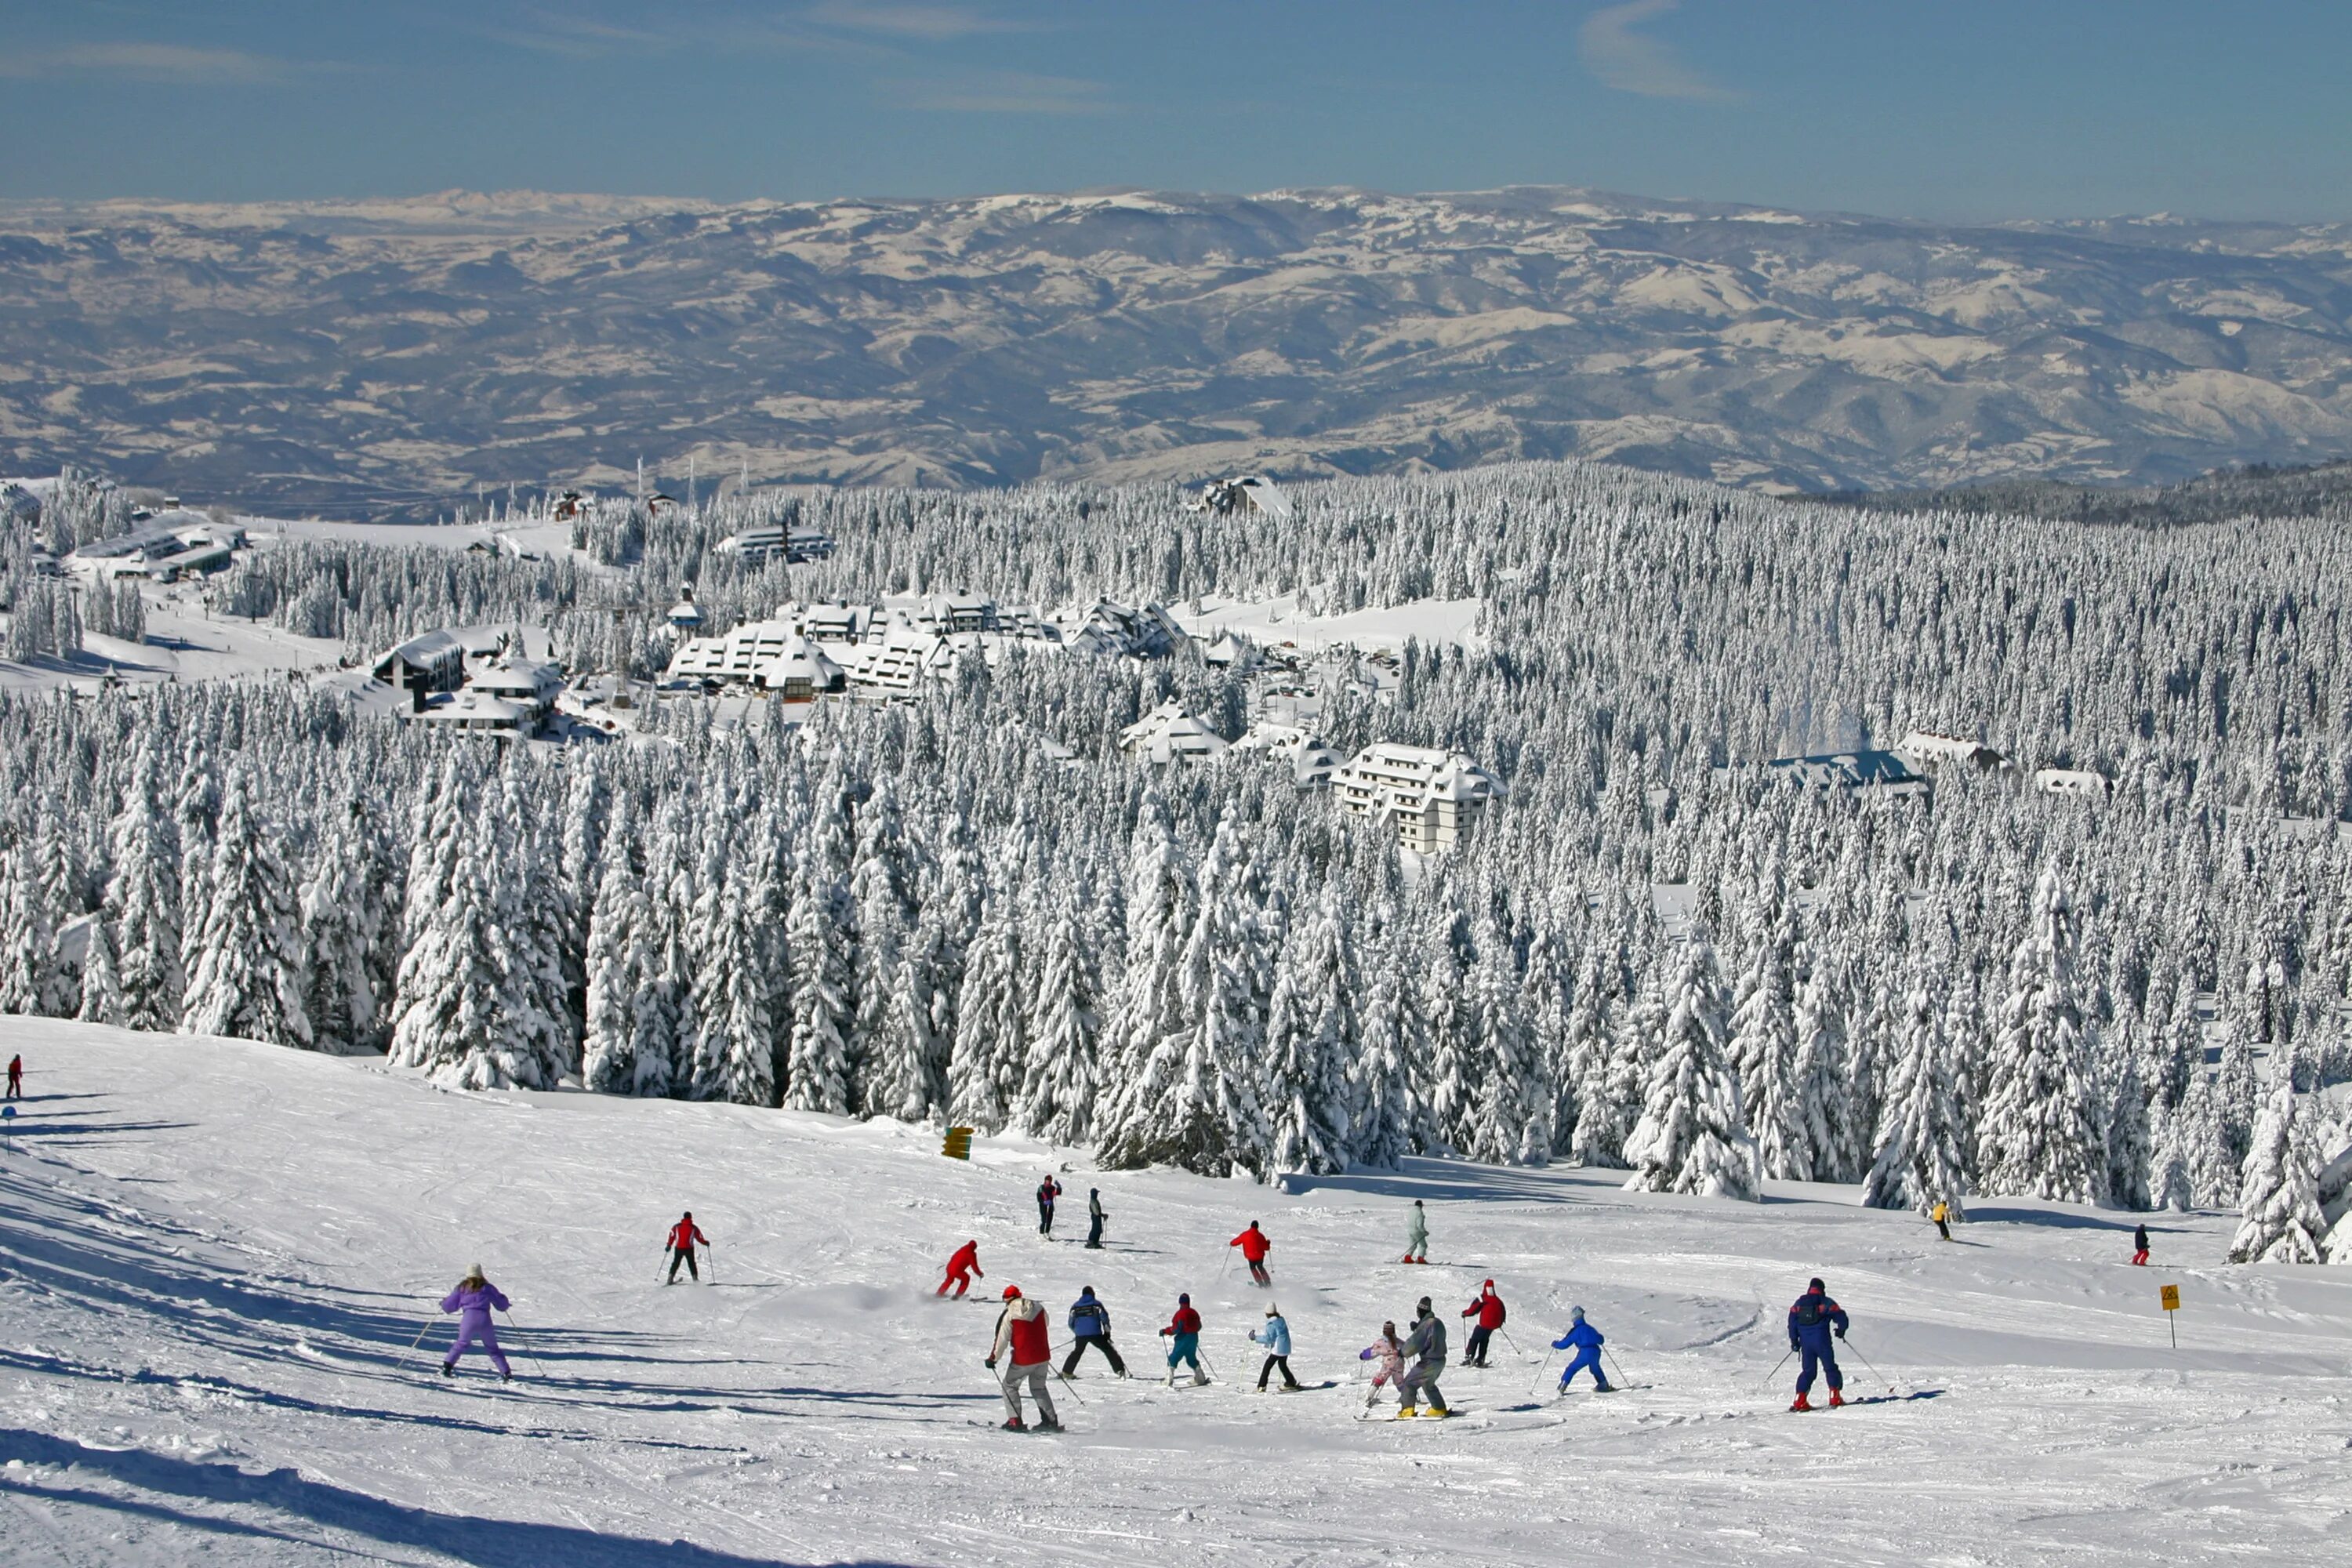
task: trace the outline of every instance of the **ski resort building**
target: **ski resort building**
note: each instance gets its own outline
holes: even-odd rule
[[[1500,784],[1462,752],[1385,742],[1369,746],[1330,776],[1342,809],[1356,816],[1392,819],[1402,847],[1426,854],[1452,847],[1493,797],[1504,792]]]
[[[1767,766],[1793,777],[1804,787],[1822,790],[1876,788],[1896,797],[1927,794],[1929,782],[1913,770],[1895,752],[1880,750],[1861,750],[1850,752],[1774,759]]]
[[[781,523],[750,528],[718,542],[714,551],[739,555],[748,563],[760,563],[781,556],[787,564],[800,564],[829,557],[835,549],[833,538],[814,529],[789,529]]]
[[[1123,730],[1118,742],[1122,752],[1157,767],[1177,763],[1212,761],[1225,753],[1231,744],[1202,721],[1185,712],[1180,703],[1172,700],[1160,704],[1141,720]]]
[[[2034,788],[2045,794],[2104,798],[2113,790],[2112,783],[2103,774],[2088,770],[2045,768],[2036,772],[2032,778]]]
[[[1310,731],[1299,726],[1259,720],[1231,748],[1236,753],[1256,753],[1289,769],[1294,784],[1301,789],[1327,787],[1344,761],[1335,749],[1317,740]]]
[[[1963,766],[1983,773],[2005,770],[2014,774],[2014,766],[2003,753],[1981,742],[1916,730],[1906,735],[1893,747],[1894,754],[1919,774],[1931,774],[1947,766]]]
[[[373,669],[374,679],[411,696],[411,712],[422,712],[430,696],[457,690],[465,682],[467,648],[453,633],[444,630],[424,633],[394,647],[378,659]]]
[[[158,582],[173,582],[188,575],[222,571],[234,563],[235,552],[247,544],[247,531],[239,525],[215,522],[202,513],[178,509],[157,514],[129,532],[86,543],[63,563],[68,570],[94,581],[110,582],[123,576],[143,576]]]
[[[536,732],[550,718],[564,684],[561,670],[554,664],[508,655],[475,668],[461,689],[483,699],[507,702],[529,717],[528,732]]]
[[[1254,513],[1285,521],[1295,513],[1294,502],[1279,486],[1260,475],[1211,482],[1191,506],[1194,510],[1223,515]]]

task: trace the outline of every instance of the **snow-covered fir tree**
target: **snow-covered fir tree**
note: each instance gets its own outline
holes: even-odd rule
[[[1712,948],[1696,932],[1681,947],[1669,991],[1657,1056],[1651,1068],[1641,1118],[1627,1142],[1626,1157],[1635,1167],[1627,1189],[1761,1200],[1760,1159],[1742,1110],[1738,1079],[1727,1056],[1720,984]]]

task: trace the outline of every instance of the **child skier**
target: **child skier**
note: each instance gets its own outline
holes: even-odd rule
[[[1408,1218],[1408,1235],[1405,1254],[1401,1261],[1406,1264],[1426,1264],[1427,1223],[1423,1200],[1414,1199]]]
[[[503,1382],[511,1380],[510,1367],[498,1342],[491,1312],[509,1309],[509,1300],[486,1279],[481,1265],[477,1262],[439,1305],[443,1313],[460,1313],[457,1342],[441,1364],[444,1377],[454,1377],[456,1366],[467,1349],[478,1338]]]
[[[1565,1335],[1552,1342],[1553,1349],[1573,1349],[1577,1352],[1567,1364],[1559,1381],[1559,1393],[1569,1393],[1570,1382],[1579,1371],[1591,1370],[1598,1392],[1605,1393],[1613,1391],[1601,1369],[1600,1356],[1605,1339],[1586,1321],[1584,1309],[1580,1305],[1571,1308],[1571,1327]]]
[[[1003,1427],[1016,1432],[1026,1430],[1019,1386],[1025,1380],[1039,1409],[1038,1431],[1051,1432],[1062,1430],[1046,1385],[1050,1361],[1049,1331],[1043,1305],[1026,1299],[1016,1285],[1008,1285],[1003,1290],[1004,1304],[985,1364],[992,1371],[1009,1355],[1009,1363],[1002,1378],[1008,1416]]]
[[[1159,1332],[1170,1342],[1167,1355],[1167,1385],[1173,1388],[1179,1363],[1191,1364],[1193,1384],[1205,1384],[1210,1381],[1202,1370],[1198,1352],[1198,1343],[1202,1321],[1186,1294],[1180,1294],[1179,1305],[1169,1324]]]
[[[1253,1220],[1246,1230],[1229,1242],[1229,1246],[1241,1247],[1255,1283],[1262,1287],[1270,1287],[1271,1280],[1264,1263],[1271,1246],[1270,1239],[1261,1231],[1258,1221]]]
[[[1842,1405],[1843,1375],[1834,1356],[1832,1334],[1843,1339],[1848,1328],[1848,1315],[1828,1296],[1822,1280],[1816,1277],[1789,1311],[1789,1335],[1790,1349],[1803,1353],[1792,1411],[1812,1410],[1807,1396],[1818,1369],[1826,1374],[1832,1408]]]
[[[1487,1367],[1488,1346],[1492,1334],[1503,1325],[1507,1315],[1504,1304],[1496,1292],[1493,1279],[1484,1281],[1481,1294],[1459,1316],[1476,1317],[1465,1344],[1464,1366]]]
[[[1360,1352],[1360,1360],[1370,1361],[1375,1363],[1366,1404],[1367,1410],[1376,1405],[1380,1390],[1385,1385],[1398,1388],[1402,1400],[1402,1382],[1404,1373],[1402,1363],[1403,1347],[1398,1338],[1393,1321],[1385,1321],[1381,1327],[1380,1337],[1372,1345]]]
[[[1098,1188],[1090,1188],[1088,1196],[1089,1235],[1085,1245],[1087,1249],[1103,1249],[1102,1235],[1107,1215],[1100,1202]]]
[[[1061,1372],[1066,1378],[1074,1373],[1086,1349],[1092,1346],[1099,1350],[1109,1362],[1117,1377],[1127,1376],[1123,1360],[1111,1341],[1109,1315],[1089,1285],[1083,1288],[1081,1295],[1068,1311],[1068,1326],[1074,1341]]]
[[[1286,1391],[1298,1391],[1301,1387],[1288,1365],[1291,1342],[1288,1326],[1274,1303],[1268,1303],[1264,1326],[1249,1334],[1250,1339],[1263,1347],[1266,1352],[1257,1387],[1260,1393],[1265,1392],[1270,1375],[1278,1366],[1285,1381]]]
[[[1040,1220],[1039,1230],[1041,1235],[1050,1237],[1052,1232],[1055,1204],[1063,1190],[1054,1176],[1048,1173],[1039,1186],[1036,1194]]]
[[[670,1258],[666,1284],[674,1284],[677,1270],[682,1261],[693,1279],[699,1281],[694,1253],[697,1242],[708,1246],[708,1237],[699,1231],[689,1210],[684,1212],[681,1220],[670,1228],[667,1237]]]
[[[1414,1331],[1403,1347],[1403,1354],[1415,1362],[1400,1382],[1401,1400],[1399,1418],[1414,1416],[1421,1395],[1425,1394],[1431,1415],[1442,1417],[1451,1414],[1437,1383],[1446,1363],[1447,1343],[1443,1321],[1435,1315],[1429,1298],[1424,1296],[1417,1303]]]
[[[946,1296],[950,1285],[955,1286],[954,1294],[957,1299],[962,1299],[973,1277],[985,1278],[978,1261],[976,1238],[968,1241],[951,1256],[947,1266],[946,1275],[935,1296]]]

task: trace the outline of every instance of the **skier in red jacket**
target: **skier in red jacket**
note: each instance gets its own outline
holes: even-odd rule
[[[1009,1353],[1010,1364],[1003,1374],[1003,1387],[1008,1411],[1005,1430],[1026,1431],[1019,1388],[1025,1380],[1041,1415],[1035,1430],[1052,1432],[1062,1430],[1046,1385],[1050,1361],[1049,1327],[1043,1305],[1026,1299],[1017,1286],[1008,1285],[1003,1291],[1004,1305],[985,1365],[992,1372]]]
[[[1496,1293],[1494,1280],[1488,1279],[1484,1282],[1481,1295],[1458,1315],[1467,1318],[1475,1316],[1475,1321],[1466,1341],[1463,1366],[1486,1367],[1488,1344],[1492,1334],[1503,1325],[1507,1314],[1503,1301]]]
[[[1229,1242],[1229,1246],[1241,1247],[1255,1283],[1262,1287],[1270,1287],[1270,1278],[1264,1263],[1271,1247],[1270,1239],[1260,1230],[1259,1222],[1253,1220],[1246,1230]]]
[[[12,1056],[7,1067],[5,1099],[14,1100],[22,1098],[22,1079],[23,1067],[21,1054]]]
[[[682,1261],[692,1279],[698,1282],[698,1273],[693,1250],[696,1244],[709,1245],[709,1238],[698,1228],[690,1211],[685,1211],[680,1221],[669,1229],[667,1244],[671,1254],[666,1284],[674,1284],[677,1272]]]
[[[1191,1303],[1189,1293],[1180,1294],[1179,1304],[1170,1323],[1159,1332],[1169,1342],[1167,1384],[1172,1388],[1179,1363],[1190,1363],[1194,1385],[1204,1384],[1210,1381],[1202,1369],[1198,1352],[1198,1344],[1202,1321]]]
[[[964,1296],[973,1277],[985,1278],[978,1261],[976,1238],[968,1241],[951,1256],[947,1266],[946,1276],[935,1295],[947,1296],[950,1285],[955,1287],[954,1294],[959,1300]]]

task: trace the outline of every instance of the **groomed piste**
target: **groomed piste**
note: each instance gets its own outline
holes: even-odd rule
[[[940,1158],[935,1130],[748,1108],[561,1093],[451,1093],[383,1065],[236,1042],[8,1018],[0,1050],[26,1058],[26,1092],[0,1145],[0,1558],[13,1563],[1152,1563],[1767,1562],[2326,1561],[2352,1517],[2352,1284],[2336,1268],[2224,1265],[2234,1215],[2150,1215],[2151,1264],[2129,1264],[2135,1215],[1980,1199],[1947,1245],[1919,1215],[1858,1208],[1853,1189],[1774,1184],[1761,1205],[1622,1192],[1622,1173],[1412,1160],[1399,1172],[1258,1184],[1160,1172],[1097,1174],[1076,1152],[982,1138],[967,1164]],[[1091,1354],[1055,1395],[1066,1432],[1010,1436],[986,1355],[1005,1283],[1046,1305],[1058,1366],[1082,1286],[1105,1303],[1131,1380]],[[1449,1421],[1367,1420],[1364,1348],[1428,1294],[1460,1354],[1465,1309],[1490,1278],[1510,1306],[1486,1370],[1448,1368]],[[1844,1409],[1789,1415],[1788,1307],[1817,1274],[1850,1315]],[[512,1304],[497,1323],[517,1376],[502,1384],[477,1352],[440,1377],[455,1320],[439,1302],[476,1261]],[[1629,1388],[1555,1398],[1559,1338],[1580,1305]],[[1189,1291],[1213,1382],[1169,1389],[1154,1334]],[[1285,1316],[1302,1394],[1255,1393],[1267,1300]],[[688,1206],[710,1244],[702,1285],[664,1286],[667,1229]],[[985,1275],[962,1303],[933,1297],[947,1255],[974,1238]],[[1230,1238],[1254,1218],[1272,1239],[1270,1291],[1252,1288]],[[1033,1193],[1048,1170],[1069,1190],[1052,1238],[1040,1237]],[[1412,1198],[1429,1213],[1429,1265],[1399,1263]],[[1085,1250],[1087,1189],[1102,1191],[1107,1246]],[[2176,1350],[2158,1300],[2161,1284],[2180,1288]]]

